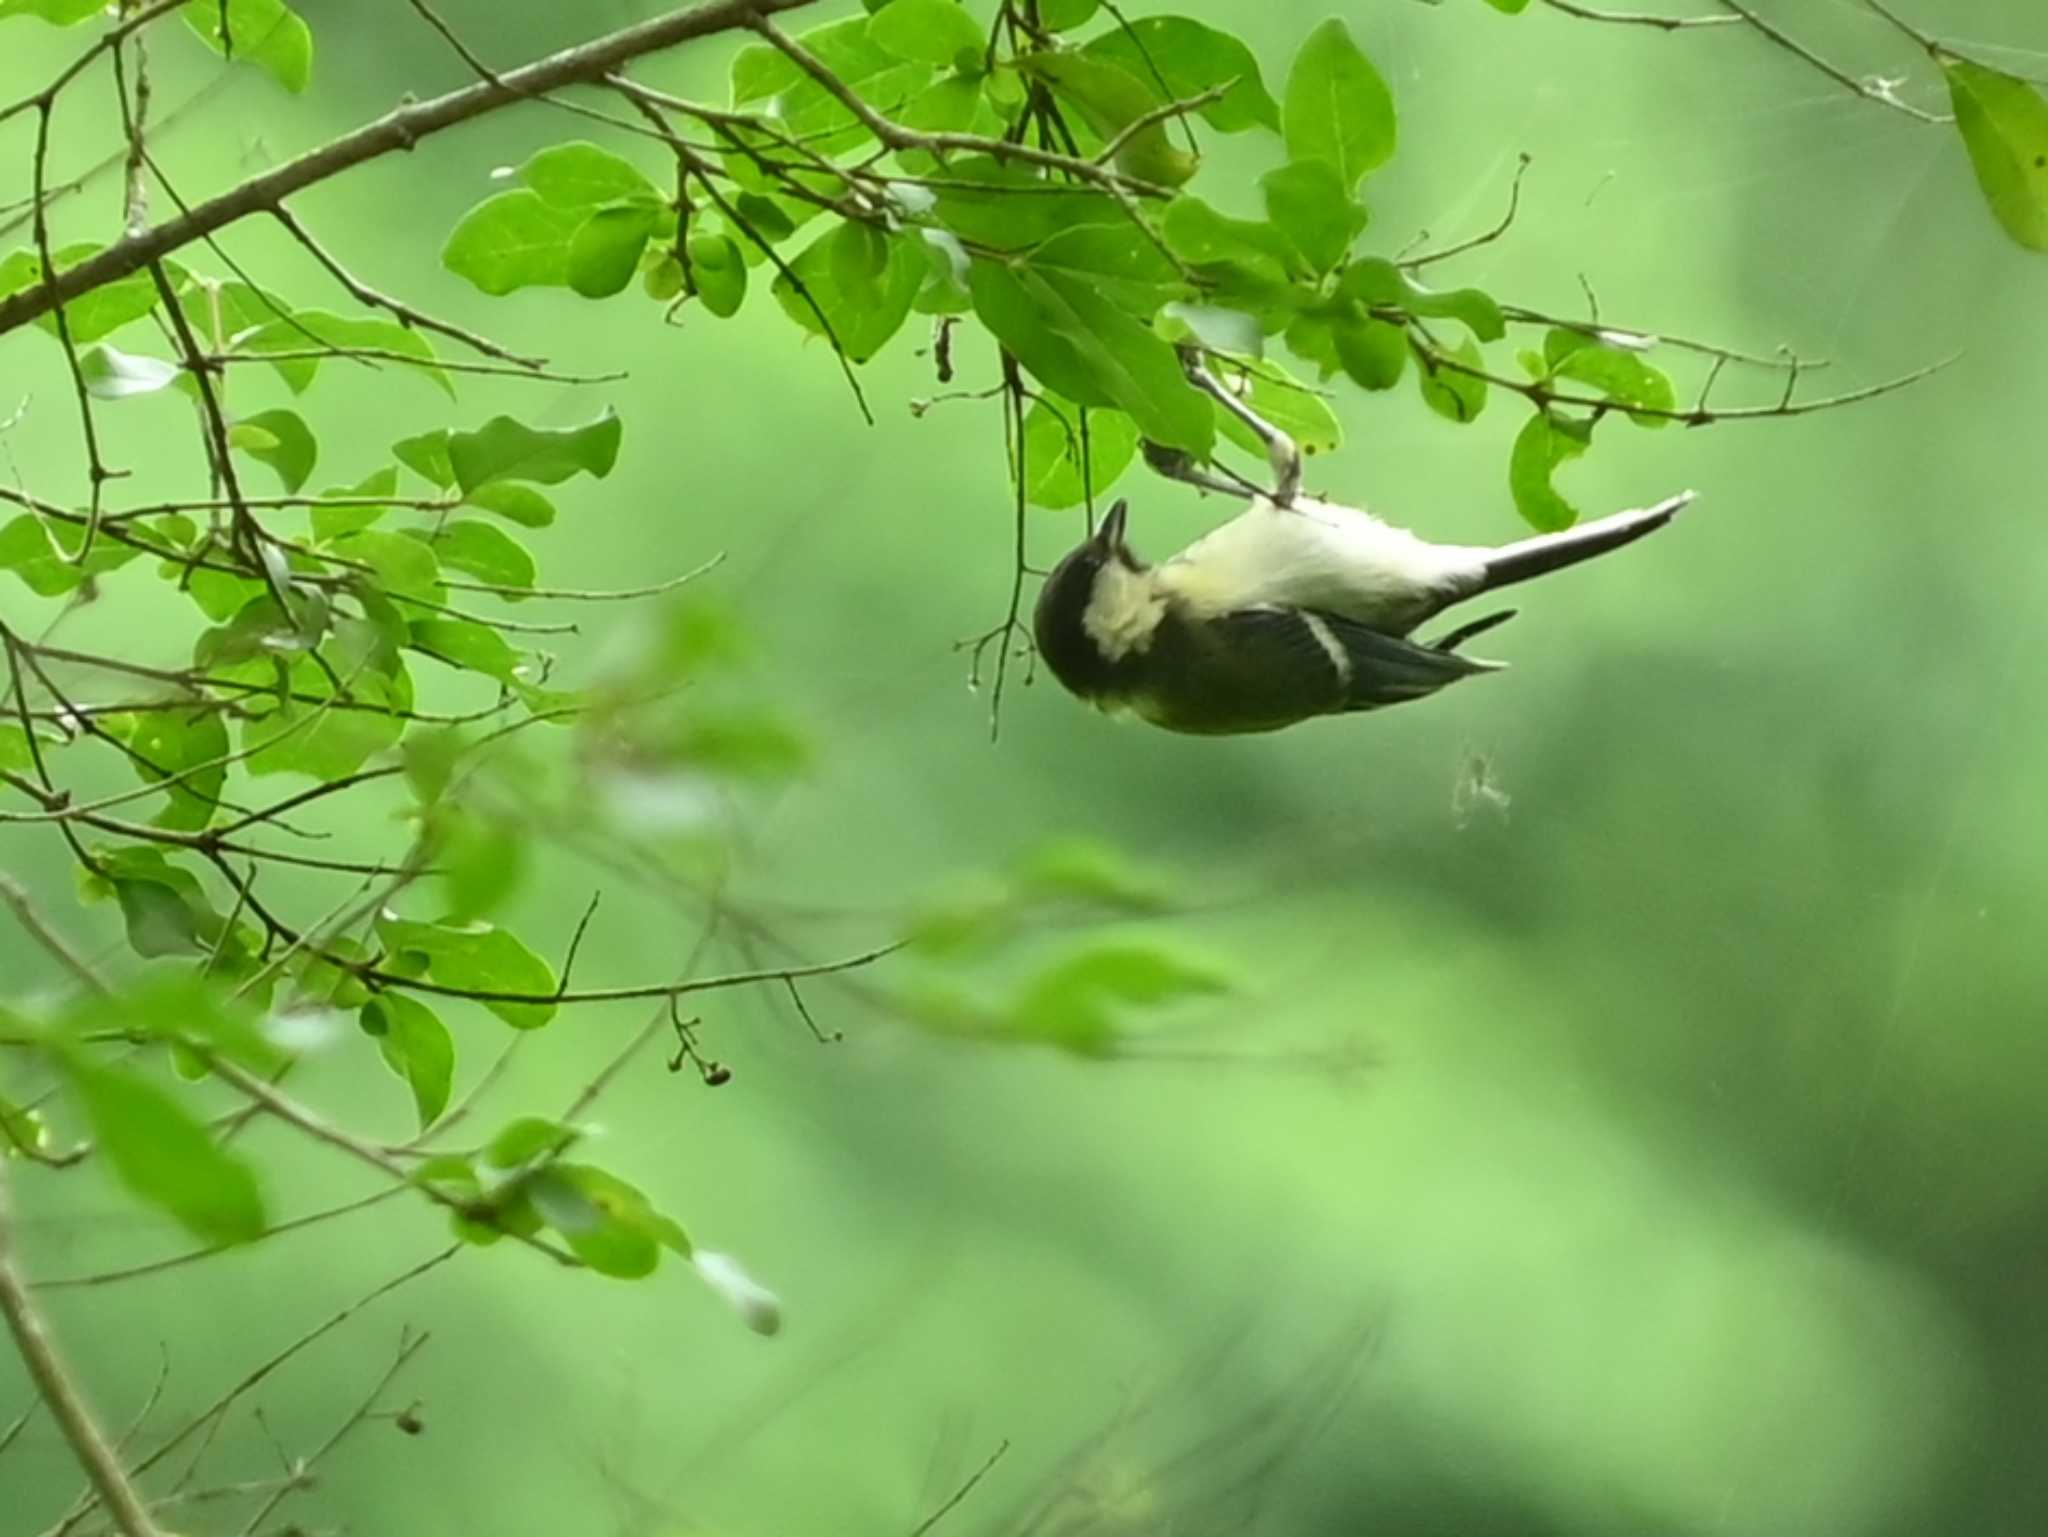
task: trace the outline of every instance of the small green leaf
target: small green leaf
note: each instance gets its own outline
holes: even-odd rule
[[[1039,23],[1046,30],[1055,32],[1071,30],[1094,18],[1100,7],[1101,0],[1039,0],[1037,16]]]
[[[686,248],[689,260],[688,277],[694,284],[698,298],[709,312],[721,318],[728,318],[737,313],[743,302],[747,287],[747,271],[743,255],[736,241],[724,234],[698,234],[690,236]]]
[[[1936,55],[1949,85],[1957,127],[1964,141],[1981,190],[1997,220],[2015,242],[2033,251],[2048,251],[2048,98],[2027,82],[1954,56]]]
[[[1170,260],[1136,226],[1124,225],[1086,225],[1059,232],[1032,249],[1025,263],[1030,271],[1088,286],[1146,321],[1168,300],[1188,290]]]
[[[0,21],[15,16],[34,16],[55,26],[70,26],[105,12],[108,0],[0,0]]]
[[[514,1170],[529,1164],[558,1155],[576,1142],[580,1136],[576,1129],[542,1117],[521,1117],[509,1123],[496,1134],[485,1149],[483,1156],[485,1163],[497,1169]]]
[[[1214,970],[1152,947],[1133,945],[1104,945],[1083,952],[1045,971],[1027,987],[1012,1010],[1012,1029],[1018,1039],[1042,1041],[1081,1055],[1104,1055],[1114,1048],[1118,1036],[1115,1003],[1160,1006],[1187,998],[1224,992],[1227,985]]]
[[[1591,426],[1546,411],[1532,416],[1515,440],[1510,459],[1510,487],[1517,510],[1531,526],[1544,533],[1571,527],[1578,520],[1579,511],[1555,490],[1551,479],[1559,466],[1584,454],[1590,444]]]
[[[447,451],[454,478],[466,497],[494,481],[519,481],[554,485],[582,472],[604,479],[615,465],[623,430],[619,418],[608,409],[601,417],[581,427],[562,429],[532,428],[506,416],[496,416],[475,431],[450,434]]]
[[[571,237],[565,268],[566,283],[575,292],[587,298],[605,298],[621,292],[632,282],[647,242],[661,224],[659,210],[646,204],[625,204],[596,208]]]
[[[450,432],[444,428],[395,442],[391,451],[400,462],[431,483],[445,491],[455,485],[455,472],[449,458]]]
[[[344,351],[371,351],[400,354],[452,399],[456,396],[453,382],[427,341],[414,329],[388,321],[365,317],[347,317],[320,310],[297,310],[287,319],[272,319],[238,336],[235,345],[238,351],[252,353],[297,353],[330,347]],[[294,394],[302,393],[316,378],[322,359],[312,357],[286,357],[272,365]],[[375,366],[389,367],[389,359],[380,359]]]
[[[139,1075],[97,1062],[81,1048],[58,1053],[65,1080],[85,1113],[99,1149],[123,1184],[139,1197],[167,1212],[203,1241],[214,1244],[242,1243],[260,1237],[266,1226],[264,1207],[253,1173],[242,1160],[217,1143],[204,1125],[168,1094]]]
[[[1636,425],[1660,429],[1670,424],[1670,415],[1644,413],[1666,413],[1676,409],[1675,391],[1668,377],[1633,350],[1609,346],[1581,333],[1556,327],[1545,335],[1545,359],[1547,376],[1575,380],[1592,386],[1608,400],[1629,410]]]
[[[166,360],[121,352],[106,344],[98,344],[82,353],[78,362],[86,392],[96,398],[112,400],[157,392],[171,385],[180,375],[180,367]]]
[[[485,1007],[515,1028],[529,1029],[547,1025],[557,1006],[546,998],[558,989],[552,969],[508,931],[482,921],[459,924],[432,924],[409,921],[386,915],[377,922],[379,936],[394,954],[410,953],[423,957],[427,976],[438,985],[470,992],[518,994],[531,1001],[482,998]]]
[[[254,414],[236,423],[229,431],[230,446],[271,467],[278,475],[287,494],[296,494],[310,475],[317,459],[317,444],[312,431],[297,413],[280,408]]]
[[[1511,15],[1520,14],[1525,11],[1531,0],[1486,0],[1487,3],[1500,12]]]
[[[430,1008],[396,989],[387,989],[361,1006],[361,1027],[377,1039],[385,1065],[411,1088],[420,1129],[424,1130],[444,1113],[450,1096],[455,1056],[454,1043],[446,1027]]]
[[[390,508],[383,505],[315,505],[310,512],[310,527],[315,542],[324,542],[345,534],[369,527],[381,519]],[[395,467],[387,466],[370,475],[353,487],[337,487],[324,492],[322,496],[355,501],[366,498],[396,497],[399,477]]]
[[[187,23],[214,51],[230,58],[255,63],[294,94],[303,92],[309,82],[313,51],[312,34],[306,23],[280,0],[188,0],[183,12]]]
[[[1070,508],[1101,494],[1125,472],[1135,455],[1138,429],[1125,412],[1101,408],[1087,410],[1042,394],[1026,415],[1024,431],[1025,488],[1028,502],[1050,509]]]
[[[1286,87],[1283,111],[1284,136],[1290,160],[1322,160],[1335,168],[1348,195],[1361,178],[1391,158],[1396,144],[1395,106],[1384,80],[1357,46],[1343,20],[1330,18],[1315,29],[1297,52]]]
[[[1267,359],[1248,369],[1249,393],[1245,398],[1256,414],[1288,434],[1306,455],[1330,452],[1342,444],[1342,430],[1334,412],[1322,395],[1302,384],[1277,363]],[[1252,454],[1263,456],[1266,446],[1233,414],[1218,406],[1218,421],[1224,435]]]
[[[1370,306],[1394,307],[1421,318],[1453,318],[1466,326],[1482,342],[1499,341],[1505,334],[1505,319],[1496,301],[1479,289],[1434,290],[1423,285],[1388,260],[1367,256],[1351,263],[1338,281],[1337,296]]]
[[[1354,201],[1339,170],[1324,160],[1300,160],[1266,174],[1260,182],[1271,223],[1289,238],[1315,273],[1328,273],[1341,263],[1367,221],[1366,210]]]
[[[463,921],[485,917],[503,907],[523,881],[527,870],[527,844],[517,827],[483,817],[463,805],[445,805],[433,821],[434,848],[440,886],[448,901],[448,918]]]
[[[556,1162],[534,1177],[530,1193],[536,1209],[562,1236],[572,1252],[598,1273],[622,1279],[636,1279],[651,1273],[658,1265],[661,1248],[668,1247],[687,1256],[692,1250],[680,1226],[654,1211],[643,1192],[616,1176],[590,1165]]]
[[[1029,53],[1016,60],[1019,69],[1050,86],[1062,98],[1074,106],[1104,141],[1123,140],[1115,158],[1117,167],[1130,175],[1166,187],[1177,187],[1192,176],[1200,164],[1197,156],[1173,143],[1164,122],[1155,120],[1131,130],[1168,101],[1123,65],[1086,51]]]
[[[958,158],[937,173],[935,215],[945,228],[963,240],[999,251],[1019,251],[1077,226],[1128,223],[1118,204],[1104,193],[1086,190],[1057,190],[1030,168],[979,156]]]
[[[1219,131],[1236,132],[1260,126],[1279,133],[1282,125],[1280,106],[1267,91],[1252,51],[1238,38],[1183,16],[1145,16],[1100,35],[1085,45],[1083,52],[1113,63],[1161,92],[1167,101],[1184,101],[1234,81],[1221,98],[1201,108],[1200,116]]]
[[[549,202],[529,187],[498,193],[475,206],[457,224],[442,252],[442,264],[487,294],[499,297],[528,286],[566,286],[571,242],[586,219],[583,211]]]
[[[1175,301],[1161,308],[1154,326],[1164,338],[1175,343],[1192,341],[1211,352],[1228,353],[1250,358],[1260,357],[1264,350],[1264,331],[1257,317],[1244,311],[1206,305],[1195,305]]]
[[[473,519],[455,519],[431,530],[409,530],[410,535],[427,543],[443,568],[462,571],[485,582],[509,589],[532,588],[537,571],[531,552],[494,525]]]
[[[790,272],[777,277],[771,291],[787,315],[808,333],[829,337],[849,361],[860,364],[870,360],[904,323],[924,278],[925,264],[920,245],[911,236],[886,237],[886,260],[878,273],[871,270],[867,259],[874,250],[873,233],[858,223],[845,222],[813,242],[790,263]]]
[[[61,308],[73,345],[84,346],[155,310],[159,297],[153,281],[145,271],[98,286]],[[43,281],[43,266],[37,253],[27,248],[16,250],[0,263],[0,298],[29,288]],[[55,269],[61,274],[97,255],[104,247],[92,241],[63,246],[53,251]],[[50,335],[58,334],[55,314],[45,314],[36,323]]]
[[[154,818],[155,825],[183,831],[200,831],[212,821],[227,774],[226,759],[230,751],[229,737],[222,715],[206,701],[193,700],[191,708],[154,709],[139,715],[127,742],[130,764],[144,782],[172,781],[167,788],[168,803]]]
[[[1429,409],[1453,421],[1464,423],[1474,420],[1484,408],[1488,397],[1488,384],[1485,379],[1441,365],[1418,345],[1414,348],[1419,389]],[[1483,367],[1484,357],[1478,345],[1471,337],[1465,337],[1448,355],[1473,368]]]
[[[1088,838],[1064,838],[1041,846],[1021,862],[1014,874],[1019,888],[1035,898],[1077,901],[1105,910],[1135,913],[1157,913],[1172,905],[1169,884],[1153,872],[1136,867],[1119,849]]]
[[[552,206],[581,213],[621,199],[659,202],[660,192],[631,162],[589,141],[573,141],[538,151],[519,168],[519,180]]]
[[[479,487],[464,496],[465,503],[524,527],[536,528],[550,526],[556,518],[556,508],[547,497],[531,486],[511,481],[497,481]],[[452,484],[452,466],[448,472]]]
[[[4,1096],[0,1096],[0,1160],[33,1157],[47,1152],[51,1141],[49,1128],[39,1111],[18,1104]],[[4,19],[5,13],[0,11],[0,19]]]
[[[12,570],[37,596],[54,597],[72,592],[97,575],[120,567],[139,557],[142,551],[101,536],[83,560],[76,558],[83,546],[85,530],[77,525],[53,521],[45,524],[34,513],[22,513],[0,528],[0,570]]]
[[[375,529],[363,529],[337,537],[329,546],[335,555],[368,566],[385,594],[419,598],[431,603],[443,602],[447,594],[440,580],[439,564],[431,546],[404,533]]]
[[[1406,367],[1409,349],[1407,334],[1401,326],[1380,319],[1351,314],[1331,316],[1331,332],[1337,354],[1345,372],[1358,384],[1370,390],[1389,390],[1398,383]]]
[[[508,684],[518,681],[522,659],[498,631],[468,619],[429,617],[410,621],[408,645],[460,669],[472,671]]]
[[[949,68],[964,55],[971,59],[978,57],[988,43],[981,27],[956,0],[891,0],[872,16],[867,33],[876,45],[897,57]]]

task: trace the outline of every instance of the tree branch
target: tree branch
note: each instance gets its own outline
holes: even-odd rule
[[[49,1406],[74,1454],[122,1537],[159,1537],[159,1531],[58,1354],[14,1259],[11,1197],[4,1163],[0,1163],[0,1314],[4,1314],[19,1353],[44,1402]]]
[[[252,214],[274,211],[284,198],[386,154],[412,148],[422,139],[530,97],[566,86],[595,81],[632,59],[696,39],[754,26],[762,17],[805,7],[812,0],[713,0],[710,4],[657,17],[448,94],[398,109],[331,142],[250,179],[182,215],[115,243],[86,261],[59,274],[46,274],[46,281],[0,301],[0,336],[89,291],[136,273],[164,256]]]

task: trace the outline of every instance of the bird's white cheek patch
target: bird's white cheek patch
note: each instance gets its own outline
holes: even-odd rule
[[[1129,655],[1149,648],[1165,611],[1165,601],[1148,574],[1132,572],[1114,560],[1100,568],[1082,620],[1084,630],[1106,659],[1114,663]]]

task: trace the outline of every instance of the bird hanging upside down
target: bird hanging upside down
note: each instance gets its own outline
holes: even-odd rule
[[[1453,681],[1505,665],[1459,655],[1458,647],[1515,613],[1494,612],[1426,643],[1410,633],[1452,604],[1604,554],[1667,524],[1693,497],[1688,492],[1655,505],[1496,548],[1436,545],[1361,511],[1302,496],[1296,446],[1192,360],[1189,377],[1250,426],[1267,445],[1277,483],[1274,492],[1254,494],[1251,507],[1157,567],[1144,564],[1126,544],[1127,503],[1118,500],[1093,536],[1066,556],[1047,578],[1035,609],[1034,634],[1042,659],[1067,690],[1105,710],[1127,710],[1165,729],[1204,735],[1272,731],[1315,716],[1373,709],[1425,697]],[[1154,466],[1209,489],[1238,490],[1163,456]]]

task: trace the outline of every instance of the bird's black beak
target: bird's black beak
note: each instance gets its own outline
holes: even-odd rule
[[[1095,533],[1092,541],[1104,552],[1112,554],[1127,553],[1125,534],[1128,511],[1127,500],[1119,498],[1110,508]]]

